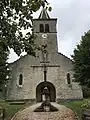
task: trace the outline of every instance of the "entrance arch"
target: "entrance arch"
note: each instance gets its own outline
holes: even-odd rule
[[[38,102],[42,102],[43,100],[42,101],[43,90],[45,86],[45,83],[43,82],[41,82],[41,83],[37,85],[36,90],[36,101]],[[47,85],[50,95],[50,100],[51,102],[55,102],[56,100],[56,90],[54,86],[51,82],[46,82],[46,86]]]

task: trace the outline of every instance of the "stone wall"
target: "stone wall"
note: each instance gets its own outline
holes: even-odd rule
[[[12,68],[12,79],[9,84],[7,96],[8,98],[6,99],[12,99],[16,100],[23,99],[36,99],[36,88],[38,84],[44,81],[43,72],[43,68],[41,64],[40,63],[40,59],[38,58],[34,58],[30,56],[25,56],[18,61],[13,64],[11,68]],[[81,87],[76,83],[75,84],[72,80],[73,78],[72,66],[72,62],[68,59],[64,58],[66,57],[61,55],[62,54],[54,55],[55,54],[49,56],[49,57],[51,61],[48,65],[47,70],[47,81],[51,82],[55,87],[56,89],[56,98],[57,100],[62,99],[81,99],[83,98],[82,93]],[[23,76],[23,84],[21,88],[18,84],[19,76],[21,73]],[[69,72],[71,76],[71,85],[68,85],[67,80],[67,72]],[[35,63],[37,64],[34,64]]]
[[[81,99],[83,98],[82,94],[82,90],[80,86],[76,83],[73,82],[73,73],[72,71],[73,67],[72,63],[73,63],[71,60],[60,53],[58,53],[57,46],[57,32],[56,27],[57,19],[37,20],[35,18],[34,22],[33,20],[34,32],[36,35],[35,43],[39,46],[47,44],[48,58],[49,63],[48,65],[47,76],[47,80],[53,84],[55,86],[56,90],[56,98],[57,100],[62,99]],[[20,59],[15,62],[10,66],[11,68],[12,74],[11,72],[12,79],[8,84],[7,99],[15,100],[26,99],[36,99],[36,89],[37,85],[44,81],[43,72],[43,68],[41,63],[42,61],[42,52],[40,51],[36,51],[36,57],[35,57],[28,55],[25,56],[20,58]],[[42,24],[49,24],[50,31],[47,33],[40,33],[39,29],[39,25]],[[18,85],[19,75],[22,74],[23,76],[23,85],[21,86]],[[67,73],[70,73],[71,79],[71,85],[68,85],[67,80]],[[42,36],[42,34],[47,34],[47,37],[44,39]]]

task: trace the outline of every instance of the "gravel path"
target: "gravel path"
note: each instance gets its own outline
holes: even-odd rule
[[[39,103],[31,106],[30,106],[23,110],[18,112],[18,113],[15,114],[11,120],[76,120],[74,112],[70,109],[62,105],[60,105],[56,103],[50,103],[58,109],[58,111],[54,112],[33,112],[35,109],[41,105],[41,103]]]

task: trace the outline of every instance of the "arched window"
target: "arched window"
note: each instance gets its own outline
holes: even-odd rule
[[[22,85],[23,83],[23,75],[21,73],[19,76],[19,85]]]
[[[40,32],[44,32],[44,25],[42,24],[40,24]]]
[[[49,24],[45,24],[45,31],[46,33],[49,32]]]
[[[70,75],[70,73],[67,73],[67,83],[70,84],[71,84]]]

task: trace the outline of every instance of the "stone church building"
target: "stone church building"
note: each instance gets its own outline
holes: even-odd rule
[[[36,57],[30,55],[26,55],[22,57],[10,65],[12,72],[12,79],[13,80],[9,81],[7,88],[7,100],[29,100],[39,102],[43,101],[43,90],[45,86],[44,85],[44,62],[46,66],[46,73],[47,71],[46,80],[47,87],[49,91],[49,93],[50,101],[54,102],[56,101],[57,102],[61,100],[72,100],[81,99],[83,98],[81,86],[78,85],[78,83],[73,82],[73,72],[72,70],[73,66],[72,63],[74,62],[62,54],[60,53],[58,53],[57,36],[57,29],[56,25],[57,23],[57,19],[55,18],[50,18],[50,17],[47,12],[47,10],[43,8],[38,18],[37,19],[33,19],[33,23],[34,33],[36,35],[36,39],[35,40],[36,44],[40,46],[40,47],[47,46],[46,49],[46,54],[42,54],[44,53],[40,50],[36,52]]]

